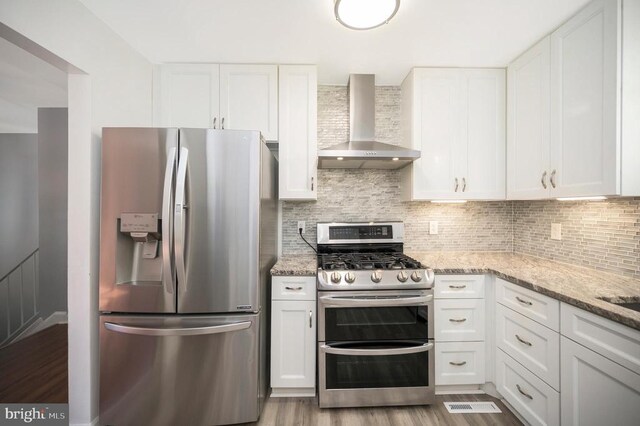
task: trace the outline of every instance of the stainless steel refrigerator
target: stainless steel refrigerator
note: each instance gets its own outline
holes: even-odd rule
[[[100,425],[216,425],[255,421],[259,416],[266,392],[266,317],[269,270],[276,260],[277,198],[277,176],[276,161],[258,132],[208,129],[104,128],[102,146],[101,232],[99,309],[100,315]]]

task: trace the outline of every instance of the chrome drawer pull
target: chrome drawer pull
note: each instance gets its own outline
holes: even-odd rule
[[[462,289],[466,288],[466,285],[449,285],[449,288],[454,289]]]
[[[463,362],[449,362],[450,365],[457,366],[462,366],[466,365],[467,362],[465,361],[461,361]]]
[[[533,397],[527,393],[522,390],[521,388],[517,383],[516,385],[517,389],[520,393],[526,397],[531,400],[533,400]]]
[[[294,287],[286,286],[285,289],[288,290],[297,291],[302,290],[303,287],[299,286],[298,287]]]
[[[458,319],[450,318],[449,321],[452,322],[461,323],[466,321],[468,319],[464,318]]]
[[[313,313],[310,309],[309,314],[309,328],[312,328],[312,321],[313,317]]]
[[[531,306],[532,304],[532,302],[522,299],[519,297],[517,296],[515,297],[520,303],[525,304]]]
[[[544,189],[547,189],[547,185],[546,180],[547,173],[545,170],[543,174],[542,173],[541,183]]]
[[[532,343],[525,340],[520,337],[519,335],[515,334],[515,336],[519,342],[528,346],[532,346]]]

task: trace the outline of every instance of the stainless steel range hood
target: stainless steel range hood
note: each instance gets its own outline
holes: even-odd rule
[[[375,141],[375,76],[371,74],[350,74],[348,90],[350,109],[350,141],[342,143],[318,151],[318,168],[347,168],[370,169],[400,169],[420,157],[420,152],[403,147]]]

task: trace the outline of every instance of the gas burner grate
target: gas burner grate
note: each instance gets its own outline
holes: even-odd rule
[[[323,254],[319,255],[318,263],[321,268],[326,271],[335,270],[373,270],[378,269],[387,270],[392,269],[396,270],[407,269],[422,269],[423,267],[419,262],[401,253],[340,253],[338,254]]]

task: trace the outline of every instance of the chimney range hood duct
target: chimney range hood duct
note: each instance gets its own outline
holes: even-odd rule
[[[371,74],[351,74],[349,80],[348,90],[350,110],[350,141],[338,144],[318,151],[318,168],[334,168],[345,169],[349,168],[362,169],[399,169],[420,158],[420,152],[403,147],[375,141],[375,76]]]

